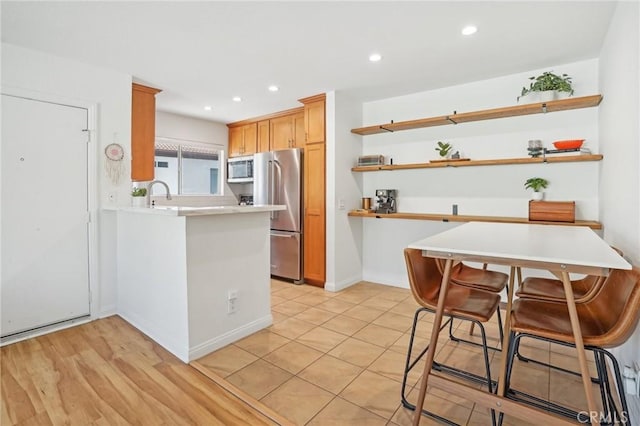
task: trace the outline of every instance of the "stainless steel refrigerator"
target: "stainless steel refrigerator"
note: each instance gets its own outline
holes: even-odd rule
[[[285,205],[286,209],[282,211],[275,211],[271,213],[271,275],[291,279],[298,283],[303,281],[302,262],[302,222],[303,185],[302,160],[303,151],[299,148],[281,150],[254,154],[254,178],[253,193],[255,205],[266,204]]]

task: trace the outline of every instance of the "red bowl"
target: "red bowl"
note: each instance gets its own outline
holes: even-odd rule
[[[576,149],[581,147],[584,141],[584,139],[580,139],[576,140],[565,140],[553,142],[553,146],[554,145],[556,149]]]

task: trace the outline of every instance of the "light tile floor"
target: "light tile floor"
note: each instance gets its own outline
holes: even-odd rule
[[[274,322],[272,326],[198,360],[199,365],[207,368],[298,425],[411,425],[413,412],[403,407],[400,401],[401,384],[413,315],[418,306],[408,290],[365,282],[361,282],[338,293],[328,292],[316,287],[272,280],[271,294]],[[518,362],[514,368],[512,387],[581,411],[586,405],[580,378],[536,365]],[[425,408],[462,425],[491,425],[489,411],[469,401],[430,387],[425,404]],[[436,361],[484,375],[484,364],[481,349],[467,344],[451,342],[445,329],[441,334]],[[575,350],[537,341],[522,341],[522,354],[573,368],[577,365]],[[433,316],[426,313],[420,320],[416,345],[421,348],[428,342]],[[410,403],[417,397],[422,364],[418,364],[409,376],[407,393]],[[494,318],[486,327],[491,344],[497,344],[497,324]],[[500,356],[490,352],[493,375],[498,373]],[[456,334],[468,336],[468,325],[455,321]],[[524,425],[522,421],[506,418],[505,425]],[[432,419],[423,417],[421,425],[439,424]]]

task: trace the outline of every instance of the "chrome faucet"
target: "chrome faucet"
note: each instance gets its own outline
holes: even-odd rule
[[[172,200],[169,187],[164,181],[158,180],[154,180],[149,183],[147,187],[147,201],[146,205],[149,206],[150,204],[150,198],[152,186],[157,183],[159,183],[165,187],[166,191],[166,199],[168,200]]]

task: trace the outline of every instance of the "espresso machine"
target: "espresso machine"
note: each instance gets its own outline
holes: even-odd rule
[[[396,213],[396,196],[397,190],[393,189],[377,189],[376,192],[376,213],[381,213],[385,214],[392,213]]]

